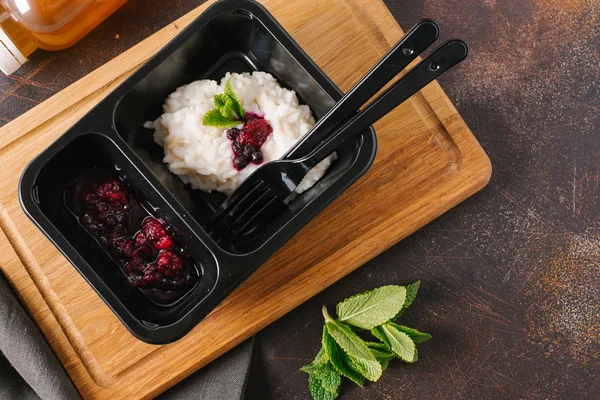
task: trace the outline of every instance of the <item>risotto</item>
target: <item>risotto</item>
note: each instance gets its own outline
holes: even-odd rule
[[[184,182],[195,188],[208,192],[215,190],[229,195],[254,171],[263,163],[279,159],[287,151],[306,133],[313,127],[315,121],[308,106],[300,104],[294,91],[283,88],[270,74],[263,72],[247,73],[227,73],[220,83],[212,80],[200,80],[180,87],[168,97],[163,107],[164,112],[156,121],[147,123],[146,127],[154,129],[154,141],[164,148],[164,161],[170,170]],[[224,92],[228,80],[246,112],[246,120],[234,127],[222,128],[203,125],[203,117],[215,106],[214,97]],[[310,171],[295,191],[300,193],[308,189],[320,179],[335,158],[335,154],[323,161]],[[251,134],[250,129],[261,134],[259,147],[244,148],[240,147],[244,133]]]

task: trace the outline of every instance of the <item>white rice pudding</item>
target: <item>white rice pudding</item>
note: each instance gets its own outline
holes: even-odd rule
[[[213,96],[224,92],[225,83],[230,79],[234,91],[247,112],[253,112],[264,117],[274,129],[260,149],[263,155],[264,162],[277,160],[314,126],[315,121],[307,105],[300,105],[295,92],[281,87],[271,74],[263,72],[251,73],[228,73],[222,78],[220,86],[215,80],[200,80],[180,87],[168,97],[163,107],[164,112],[156,121],[147,123],[146,127],[155,128],[154,141],[164,148],[164,161],[170,170],[184,182],[190,184],[194,188],[209,192],[215,190],[229,195],[259,166],[251,163],[240,171],[235,169],[232,162],[234,154],[231,148],[232,142],[226,136],[227,129],[204,126],[202,122],[203,116],[214,107]],[[310,171],[295,191],[300,194],[308,189],[320,179],[335,158],[335,154],[323,161]]]

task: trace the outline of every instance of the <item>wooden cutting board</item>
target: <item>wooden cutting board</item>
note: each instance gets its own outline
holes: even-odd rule
[[[433,83],[375,125],[379,143],[378,157],[369,172],[308,225],[183,339],[164,346],[148,345],[134,338],[65,258],[25,216],[19,204],[17,192],[19,178],[26,164],[67,129],[205,9],[204,4],[4,127],[0,132],[0,265],[85,399],[149,398],[165,390],[208,363],[485,186],[492,174],[489,159],[437,83]],[[345,91],[403,35],[401,30],[381,0],[318,0],[288,1],[264,0],[264,4],[316,62]]]

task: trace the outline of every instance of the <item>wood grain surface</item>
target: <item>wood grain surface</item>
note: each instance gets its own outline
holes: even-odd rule
[[[378,156],[371,170],[288,243],[189,334],[178,342],[162,346],[148,345],[132,337],[108,308],[77,272],[24,215],[17,199],[18,180],[25,165],[129,75],[135,69],[205,9],[204,4],[22,116],[0,129],[0,224],[6,238],[0,236],[0,265],[45,335],[84,398],[102,399],[152,397],[181,380],[480,189],[488,182],[491,172],[489,160],[437,83],[433,83],[375,125],[379,142]],[[265,5],[317,63],[343,90],[347,90],[403,33],[380,0],[338,0],[326,2],[310,0],[303,2],[303,12],[299,14],[293,2],[263,1]]]

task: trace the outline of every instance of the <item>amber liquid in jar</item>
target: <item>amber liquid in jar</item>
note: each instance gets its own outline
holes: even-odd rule
[[[10,11],[13,15],[29,32],[33,40],[38,47],[47,50],[60,50],[71,46],[82,38],[128,0],[0,0],[1,4]]]

